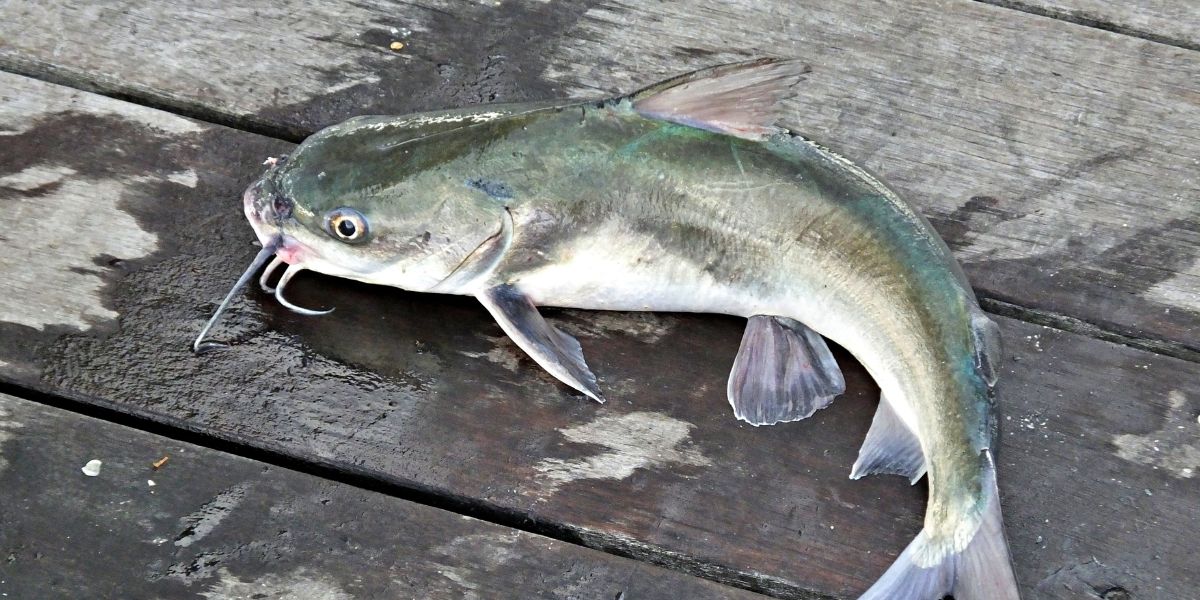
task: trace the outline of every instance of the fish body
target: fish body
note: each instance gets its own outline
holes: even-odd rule
[[[516,343],[559,379],[599,401],[603,397],[576,341],[539,318],[535,306],[720,313],[746,317],[750,322],[730,378],[729,397],[738,416],[756,425],[804,419],[845,389],[822,335],[847,349],[865,366],[883,391],[880,407],[851,476],[888,472],[929,479],[930,495],[924,530],[864,598],[1018,598],[1000,518],[995,480],[992,392],[1000,340],[943,241],[913,208],[873,177],[840,156],[775,123],[777,102],[804,71],[795,62],[766,60],[696,72],[626,97],[602,101],[496,105],[406,116],[356,118],[316,133],[246,192],[245,211],[265,248],[290,265],[284,280],[300,269],[414,290],[477,296]]]

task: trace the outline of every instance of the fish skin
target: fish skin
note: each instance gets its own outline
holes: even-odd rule
[[[245,194],[247,214],[263,242],[282,235],[284,261],[328,274],[413,290],[473,295],[501,283],[518,289],[538,305],[589,309],[709,312],[740,316],[777,315],[797,320],[845,348],[867,368],[905,425],[918,436],[927,459],[930,494],[923,534],[929,544],[914,561],[922,568],[965,549],[982,522],[992,479],[990,450],[994,447],[991,387],[983,372],[977,337],[982,311],[944,242],[909,204],[850,162],[784,128],[755,141],[642,116],[625,100],[489,106],[400,117],[360,117],[317,132]],[[362,211],[372,227],[369,243],[347,245],[331,237],[320,216],[343,205]],[[437,286],[462,270],[473,251],[499,235],[509,218],[513,234],[496,263],[448,288]],[[289,218],[273,216],[270,200],[280,194],[295,206]]]

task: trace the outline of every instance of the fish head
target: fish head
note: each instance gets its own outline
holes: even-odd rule
[[[495,260],[497,240],[512,228],[505,204],[439,169],[415,169],[397,152],[381,151],[378,144],[349,144],[347,139],[323,139],[319,133],[311,137],[288,158],[270,160],[266,173],[246,190],[243,199],[245,214],[264,247],[274,246],[277,257],[291,265],[331,275],[410,290],[457,292],[474,277],[463,277],[464,272],[479,274],[479,261]],[[453,279],[456,283],[448,289],[444,282]]]

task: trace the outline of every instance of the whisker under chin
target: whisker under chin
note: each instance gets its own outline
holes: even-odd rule
[[[266,263],[278,248],[278,240],[273,240],[262,248],[225,297],[193,343],[193,352],[198,354],[216,347],[225,345],[217,342],[205,342],[204,339],[209,332],[216,324],[235,296],[251,278],[256,270]]]
[[[261,289],[268,294],[275,294],[276,288],[269,285],[268,282],[276,269],[284,262],[282,258],[277,255],[268,265],[259,278],[259,284]]]
[[[328,314],[332,312],[333,308],[325,310],[317,310],[307,309],[293,304],[287,300],[283,295],[284,289],[294,275],[306,269],[299,265],[289,265],[281,277],[274,289],[274,294],[278,302],[285,307],[292,311],[303,315],[314,316],[319,316]]]

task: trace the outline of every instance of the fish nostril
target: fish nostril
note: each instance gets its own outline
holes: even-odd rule
[[[293,204],[290,200],[280,195],[275,195],[272,201],[272,209],[275,214],[276,218],[283,219],[291,216]]]

